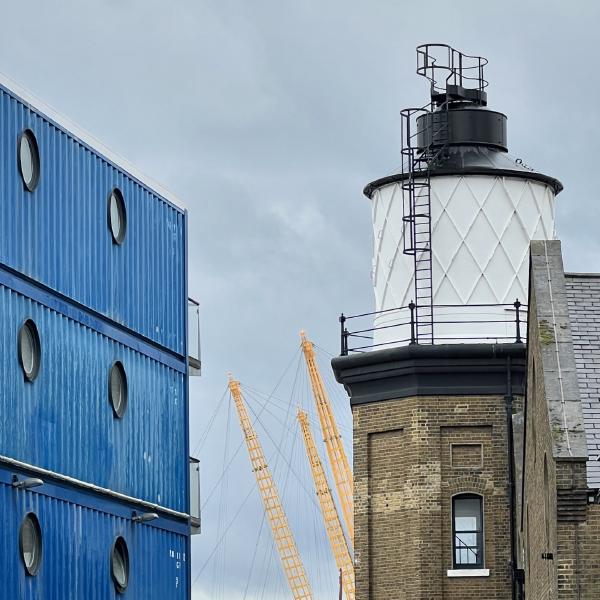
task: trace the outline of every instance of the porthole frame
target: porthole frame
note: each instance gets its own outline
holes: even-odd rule
[[[38,377],[41,366],[42,356],[42,351],[39,333],[36,323],[30,317],[24,321],[19,329],[17,340],[17,353],[19,362],[26,382],[32,382]],[[33,341],[34,363],[32,370],[28,371],[23,359],[22,346],[25,334],[28,329]]]
[[[37,515],[33,512],[29,512],[24,516],[19,529],[19,552],[25,569],[28,576],[36,576],[40,570],[43,558],[43,538],[40,524]],[[28,521],[33,524],[33,528],[35,531],[39,545],[37,549],[33,565],[28,565],[25,559],[25,556],[23,540],[23,533],[25,525]]]
[[[25,190],[31,192],[35,191],[40,181],[41,169],[41,161],[39,147],[35,133],[29,128],[25,128],[19,135],[17,141],[17,160],[18,168]],[[21,159],[21,147],[24,139],[26,139],[32,152],[32,158],[33,170],[32,179],[29,181],[26,180],[23,172],[23,167]]]
[[[126,371],[122,362],[116,359],[112,364],[109,370],[108,379],[108,397],[114,416],[119,419],[123,417],[127,409],[128,403],[128,380]],[[124,386],[121,392],[123,396],[120,406],[116,407],[112,392],[112,383],[113,373],[115,369],[119,371],[123,382],[124,382]]]
[[[122,594],[125,592],[129,584],[130,574],[130,567],[129,550],[126,542],[123,536],[119,535],[115,539],[111,547],[110,558],[109,556],[111,577],[117,593]],[[118,580],[115,574],[113,566],[113,558],[116,550],[120,551],[123,558],[123,562],[125,569],[125,581],[124,585],[120,582]]]
[[[113,187],[110,191],[107,197],[107,222],[113,243],[120,246],[125,240],[127,229],[127,211],[124,196],[121,190],[117,187]],[[113,196],[116,198],[117,206],[121,223],[121,227],[119,231],[115,232],[112,221],[111,214],[111,200]]]

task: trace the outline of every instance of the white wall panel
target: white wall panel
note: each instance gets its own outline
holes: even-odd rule
[[[524,304],[527,300],[529,242],[533,239],[555,239],[554,212],[555,195],[552,189],[544,183],[523,178],[482,175],[432,177],[431,181],[432,243],[434,304],[458,304],[466,308],[436,311],[436,320],[506,320],[512,318],[504,309],[476,308],[467,305],[513,303],[517,297]],[[374,236],[373,280],[377,311],[408,305],[414,295],[413,258],[403,254],[402,199],[401,182],[384,185],[374,192],[372,199]],[[475,341],[490,341],[513,335],[515,327],[502,323],[465,326],[438,324],[435,330],[436,340],[468,336]],[[373,343],[380,344],[410,337],[408,326],[377,331]],[[375,318],[375,327],[405,320],[406,314],[390,313]]]

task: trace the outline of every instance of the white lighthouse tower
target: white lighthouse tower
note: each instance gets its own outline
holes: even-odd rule
[[[419,344],[448,341],[483,342],[508,341],[514,333],[515,300],[526,302],[528,282],[528,252],[531,239],[554,239],[555,196],[563,189],[558,180],[534,171],[508,154],[505,114],[488,109],[484,73],[485,59],[465,55],[445,45],[433,44],[417,47],[417,73],[426,77],[431,84],[431,100],[427,107],[403,110],[403,166],[400,171],[369,183],[363,192],[372,200],[374,240],[372,273],[376,304],[374,343],[378,348],[403,343],[412,336]],[[416,324],[412,333],[403,307],[413,307]]]

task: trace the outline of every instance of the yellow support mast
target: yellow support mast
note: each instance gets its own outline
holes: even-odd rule
[[[240,423],[249,453],[252,466],[273,536],[294,600],[312,600],[312,594],[308,579],[278,493],[263,452],[261,444],[253,427],[243,400],[239,382],[233,379],[230,373],[229,378],[229,388],[237,410]]]
[[[341,505],[343,515],[352,546],[354,539],[354,512],[353,489],[353,476],[332,409],[316,361],[313,345],[301,331],[302,348],[310,379],[320,423],[322,433],[333,474],[336,488]]]
[[[346,600],[355,600],[355,579],[353,563],[341,523],[326,476],[323,466],[318,453],[310,427],[307,413],[299,409],[297,415],[303,435],[306,451],[308,456],[317,495],[323,515],[326,530],[337,566],[340,571],[341,581],[345,594]]]

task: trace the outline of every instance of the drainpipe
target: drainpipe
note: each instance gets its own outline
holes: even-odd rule
[[[516,571],[517,567],[516,552],[515,527],[515,489],[514,456],[513,419],[512,420],[513,406],[511,357],[507,355],[507,390],[505,400],[507,424],[508,445],[509,512],[510,516],[510,554],[511,584],[511,594],[512,600],[516,600]]]

